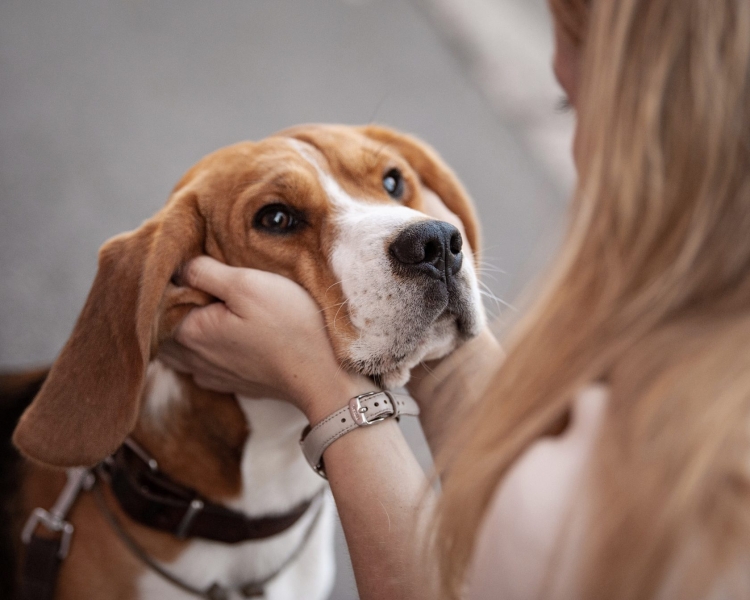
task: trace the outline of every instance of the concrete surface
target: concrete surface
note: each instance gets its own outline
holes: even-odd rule
[[[547,145],[544,136],[531,135],[536,123],[499,100],[505,75],[477,65],[499,64],[493,54],[504,55],[503,45],[477,44],[479,37],[492,41],[503,34],[477,34],[477,27],[491,21],[482,10],[493,11],[496,27],[516,18],[541,41],[547,28],[539,0],[494,0],[465,17],[468,25],[453,28],[445,10],[449,0],[319,0],[312,2],[301,0],[164,0],[156,3],[143,0],[5,0],[0,6],[0,335],[0,367],[4,369],[52,361],[67,337],[94,276],[97,248],[111,235],[133,228],[158,209],[181,174],[203,154],[240,139],[256,139],[300,122],[384,123],[416,134],[432,143],[455,169],[477,202],[485,234],[485,281],[493,293],[509,303],[537,270],[558,234],[567,174],[544,158]],[[342,538],[339,534],[339,574],[333,599],[357,597]],[[537,43],[524,44],[534,57],[515,86],[529,84],[547,73]],[[424,461],[429,460],[413,424],[408,431]],[[455,10],[463,1],[451,0]]]

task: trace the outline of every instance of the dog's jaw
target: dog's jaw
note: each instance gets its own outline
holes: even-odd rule
[[[341,284],[346,303],[344,309],[359,338],[349,342],[345,355],[346,367],[372,377],[385,388],[400,387],[408,381],[410,370],[424,360],[444,357],[464,341],[478,335],[485,323],[485,317],[479,293],[477,278],[471,261],[464,261],[461,269],[449,283],[404,277],[395,272],[387,248],[399,232],[409,225],[426,219],[424,214],[403,206],[377,204],[350,198],[332,178],[319,170],[324,187],[336,204],[336,242],[331,253],[331,268]],[[336,320],[329,324],[332,338],[336,338]]]

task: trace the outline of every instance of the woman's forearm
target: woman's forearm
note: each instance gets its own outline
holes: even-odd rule
[[[324,458],[327,472],[347,541],[360,595],[363,600],[431,599],[436,597],[433,585],[437,580],[427,550],[424,524],[429,523],[435,498],[426,478],[396,422],[388,420],[373,426],[355,430],[339,439],[327,449]],[[481,393],[502,359],[502,350],[488,329],[464,346],[448,358],[416,375],[407,388],[420,405],[422,426],[433,453],[440,450],[450,426],[455,424],[462,411],[472,404]],[[315,422],[328,415],[320,414],[312,415],[311,422]]]
[[[499,343],[487,327],[478,337],[466,343],[447,358],[413,371],[411,380],[407,386],[408,391],[419,404],[421,410],[420,421],[433,456],[437,455],[442,448],[452,427],[462,420],[462,414],[475,403],[500,365],[503,357],[503,352]]]
[[[431,511],[433,500],[426,477],[408,445],[397,422],[392,418],[353,430],[334,441],[324,452],[323,461],[346,538],[360,597],[364,600],[427,600],[435,597],[424,583],[427,579],[423,574],[427,561],[422,560],[424,547],[420,533],[420,523],[424,523]],[[364,377],[342,376],[332,381],[332,387],[324,389],[318,386],[309,390],[312,395],[305,400],[307,418],[315,425],[346,404],[351,397],[378,389]]]
[[[424,570],[429,561],[423,560],[424,546],[419,526],[430,512],[433,500],[426,478],[395,421],[387,420],[375,425],[350,432],[332,444],[325,452],[324,459],[327,473],[347,542],[360,597],[364,600],[430,599],[434,597],[426,583],[429,579]]]

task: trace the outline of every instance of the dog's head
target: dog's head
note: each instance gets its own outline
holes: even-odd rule
[[[256,143],[242,143],[219,150],[201,160],[179,182],[163,210],[135,231],[115,237],[101,248],[98,272],[81,315],[39,395],[21,419],[13,440],[25,454],[42,462],[59,465],[93,464],[115,450],[135,425],[146,366],[189,309],[213,301],[200,292],[180,286],[175,276],[187,260],[204,253],[231,265],[257,268],[279,273],[303,285],[321,306],[336,355],[346,367],[370,376],[388,388],[405,383],[410,369],[424,359],[441,357],[480,330],[484,319],[472,260],[465,260],[462,236],[453,225],[429,218],[422,211],[426,194],[434,193],[460,218],[473,251],[478,251],[478,228],[471,202],[453,173],[429,147],[411,137],[381,127],[299,126]]]

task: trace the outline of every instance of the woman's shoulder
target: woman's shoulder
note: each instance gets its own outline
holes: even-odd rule
[[[472,600],[502,597],[508,599],[541,597],[542,593],[551,590],[542,586],[549,585],[561,591],[572,586],[571,576],[580,545],[576,540],[580,537],[586,513],[585,472],[600,429],[609,396],[609,389],[603,385],[588,385],[578,393],[573,404],[570,423],[561,435],[539,439],[518,459],[498,487],[480,529],[470,571],[468,598]]]

